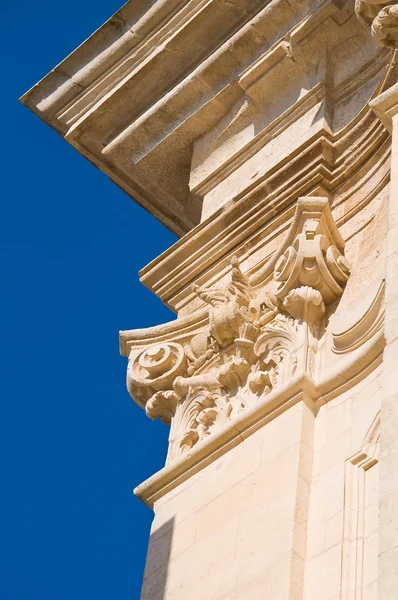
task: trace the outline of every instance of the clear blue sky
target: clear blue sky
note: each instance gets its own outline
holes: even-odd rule
[[[134,487],[164,465],[168,431],[162,423],[150,421],[129,397],[125,387],[126,359],[119,356],[118,330],[154,325],[174,318],[171,312],[138,282],[137,271],[176,241],[173,235],[123,193],[56,134],[18,102],[18,98],[67,55],[121,6],[120,0],[70,0],[66,3],[3,0],[0,5],[0,20],[2,24],[1,159],[2,182],[1,205],[1,384],[0,455],[1,459],[0,600],[138,600],[152,512],[131,494]]]

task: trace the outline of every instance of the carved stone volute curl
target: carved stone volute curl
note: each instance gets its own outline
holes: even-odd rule
[[[277,261],[274,268],[274,279],[278,284],[274,295],[282,301],[285,308],[294,318],[299,318],[298,308],[301,304],[304,308],[306,301],[299,302],[300,293],[292,294],[292,291],[298,288],[310,288],[320,293],[320,299],[317,303],[319,316],[323,315],[322,305],[334,302],[342,293],[350,273],[350,267],[342,252],[344,244],[332,217],[327,198],[299,198],[297,209],[299,220],[296,234],[291,243]],[[307,294],[312,303],[316,296]]]
[[[127,372],[127,386],[130,393],[139,403],[145,405],[155,392],[168,390],[172,388],[173,380],[186,371],[187,359],[184,350],[180,344],[169,342],[168,343],[156,344],[151,345],[143,350],[130,356]]]

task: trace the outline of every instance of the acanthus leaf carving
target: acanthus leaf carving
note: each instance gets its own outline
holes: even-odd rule
[[[288,293],[283,302],[283,306],[291,316],[297,319],[302,319],[308,323],[312,324],[321,319],[325,313],[325,307],[321,293],[317,290],[308,286],[302,286],[298,288],[295,288]]]
[[[170,424],[174,416],[178,400],[177,394],[172,390],[161,391],[155,392],[147,402],[145,406],[146,415],[153,420],[160,418],[163,423]]]
[[[295,321],[291,318],[280,315],[266,327],[264,332],[260,335],[255,345],[254,351],[259,360],[256,366],[257,372],[261,374],[268,373],[269,377],[269,385],[271,389],[286,382],[294,375],[297,367],[297,358],[295,355],[295,349],[297,329]],[[260,376],[260,380],[265,381],[264,376]]]
[[[223,419],[223,412],[218,405],[222,395],[220,391],[211,391],[204,387],[199,387],[195,389],[190,388],[184,400],[179,402],[176,408],[175,418],[172,423],[170,435],[169,460],[187,451],[210,434],[217,420]]]

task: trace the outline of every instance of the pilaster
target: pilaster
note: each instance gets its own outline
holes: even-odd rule
[[[391,170],[391,189],[388,201],[388,223],[386,269],[385,314],[385,335],[386,345],[383,357],[383,398],[381,406],[380,451],[380,491],[379,510],[380,526],[379,592],[380,598],[392,598],[398,595],[398,515],[394,507],[398,502],[398,383],[396,371],[398,363],[398,85],[397,83],[372,102],[372,108],[392,133]]]

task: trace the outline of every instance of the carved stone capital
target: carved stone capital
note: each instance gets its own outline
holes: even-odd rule
[[[322,328],[325,306],[336,301],[341,295],[350,273],[350,268],[343,254],[344,242],[332,217],[328,200],[322,197],[305,197],[298,200],[295,214],[286,238],[270,263],[264,268],[258,282],[244,274],[236,257],[231,260],[230,281],[218,287],[194,287],[195,294],[205,303],[208,313],[208,323],[204,328],[202,318],[192,319],[189,323],[184,319],[181,334],[176,325],[162,330],[162,340],[131,351],[129,361],[127,380],[130,393],[146,410],[148,416],[171,424],[169,453],[168,460],[173,460],[225,426],[236,421],[244,410],[251,407],[281,386],[287,386],[299,372],[311,378],[315,371],[318,346],[318,335]]]

